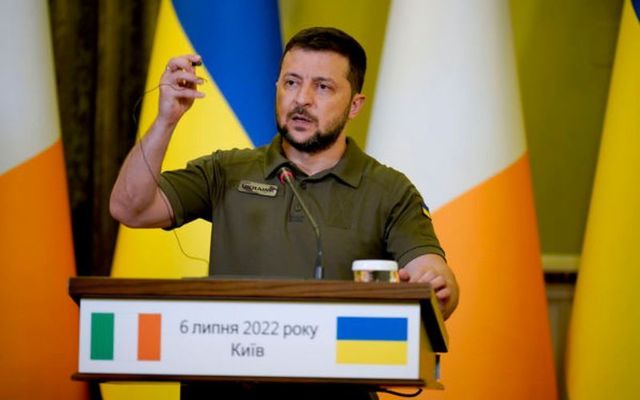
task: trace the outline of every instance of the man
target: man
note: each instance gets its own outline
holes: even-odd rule
[[[134,146],[124,163],[112,192],[110,208],[114,218],[131,227],[175,228],[196,218],[204,218],[213,222],[210,267],[210,274],[260,275],[310,277],[316,253],[315,236],[302,210],[290,191],[279,182],[280,168],[285,166],[292,170],[305,202],[319,223],[324,250],[323,264],[328,279],[351,279],[350,265],[354,259],[389,258],[399,261],[401,280],[409,282],[429,282],[434,289],[445,319],[450,316],[458,303],[458,287],[452,272],[446,263],[422,198],[405,176],[379,163],[362,152],[346,135],[345,128],[349,120],[357,116],[364,104],[365,96],[361,94],[366,66],[366,55],[359,43],[342,31],[330,28],[312,28],[299,32],[286,45],[277,82],[276,119],[279,134],[269,146],[251,150],[220,151],[193,161],[183,170],[160,173],[161,164],[174,129],[182,116],[192,105],[195,99],[205,97],[196,87],[204,82],[195,73],[195,66],[202,62],[198,55],[187,55],[171,59],[161,79],[158,115],[142,141]]]
[[[458,302],[458,287],[452,272],[446,263],[421,196],[405,176],[379,163],[365,154],[346,136],[345,127],[362,109],[366,97],[361,93],[366,67],[366,55],[359,43],[342,31],[330,28],[312,28],[299,32],[286,45],[277,82],[276,119],[279,134],[270,145],[258,149],[220,151],[193,161],[183,170],[160,173],[161,164],[174,129],[182,116],[196,100],[205,96],[196,89],[204,81],[195,75],[195,65],[202,63],[198,55],[179,56],[170,60],[161,79],[158,115],[141,142],[134,146],[124,163],[112,192],[110,210],[115,219],[130,227],[156,227],[171,229],[197,218],[204,218],[213,222],[210,265],[210,274],[256,275],[310,277],[316,253],[316,242],[312,228],[290,190],[279,182],[280,168],[285,166],[292,170],[305,201],[319,225],[324,249],[323,263],[327,279],[351,279],[351,262],[355,259],[380,258],[396,259],[399,263],[401,280],[409,282],[429,282],[435,290],[444,318],[450,317]]]

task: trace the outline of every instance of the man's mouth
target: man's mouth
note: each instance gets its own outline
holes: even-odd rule
[[[318,120],[307,111],[307,110],[302,107],[296,107],[288,113],[288,119],[294,122],[299,123],[307,124],[316,122]]]
[[[295,114],[290,117],[291,120],[296,121],[309,122],[313,122],[313,119],[305,115],[301,114]]]

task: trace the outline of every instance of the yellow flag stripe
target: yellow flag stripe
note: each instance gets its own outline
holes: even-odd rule
[[[206,84],[200,88],[207,96],[203,99],[199,99],[182,119],[173,136],[163,164],[163,169],[174,169],[184,167],[187,161],[217,149],[252,147],[251,142],[228,104],[205,67],[198,67],[198,74],[206,78]],[[173,233],[160,230],[137,230],[121,227],[115,252],[111,276],[124,277],[156,277],[175,278],[187,276],[205,276],[209,272],[206,263],[186,257],[181,251]],[[176,55],[194,53],[195,51],[178,20],[171,2],[165,0],[161,4],[156,35],[150,65],[147,86],[147,91],[157,86],[167,60]],[[203,259],[209,259],[211,224],[199,219],[181,228],[177,232],[186,254]],[[145,96],[140,121],[140,132],[144,132],[151,124],[157,112],[158,91],[154,90]]]
[[[624,5],[601,145],[575,295],[568,343],[567,366],[567,390],[571,399],[598,399],[602,398],[635,399],[640,392],[639,368],[640,352],[640,310],[635,301],[640,290],[640,257],[636,249],[638,245],[640,218],[640,73],[640,20],[633,10],[631,1],[625,1]]]
[[[405,365],[407,362],[407,342],[403,341],[337,341],[336,350],[336,362],[339,364],[371,364],[394,365]]]

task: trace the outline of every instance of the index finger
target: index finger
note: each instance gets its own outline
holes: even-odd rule
[[[167,64],[166,70],[170,72],[174,72],[180,70],[182,70],[190,72],[194,72],[194,66],[202,64],[202,56],[195,54],[186,55],[175,57],[169,60]]]
[[[416,283],[420,283],[429,282],[434,278],[434,273],[430,270],[421,270],[413,274],[408,282]]]

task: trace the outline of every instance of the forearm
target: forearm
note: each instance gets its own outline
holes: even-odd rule
[[[147,211],[153,208],[158,199],[158,179],[163,161],[175,124],[166,122],[160,118],[156,118],[144,137],[133,147],[125,160],[112,190],[110,202],[110,210],[113,217],[124,224],[132,226],[145,226],[156,221],[144,221],[144,216]]]
[[[171,206],[158,185],[158,179],[165,154],[174,129],[182,116],[192,105],[195,99],[204,97],[204,93],[197,91],[197,85],[202,84],[203,80],[195,75],[195,66],[201,64],[201,57],[193,54],[172,58],[168,63],[159,83],[159,104],[157,117],[142,140],[133,147],[123,165],[113,188],[110,201],[110,212],[114,218],[126,225],[134,227],[167,227],[172,223],[173,213]]]

